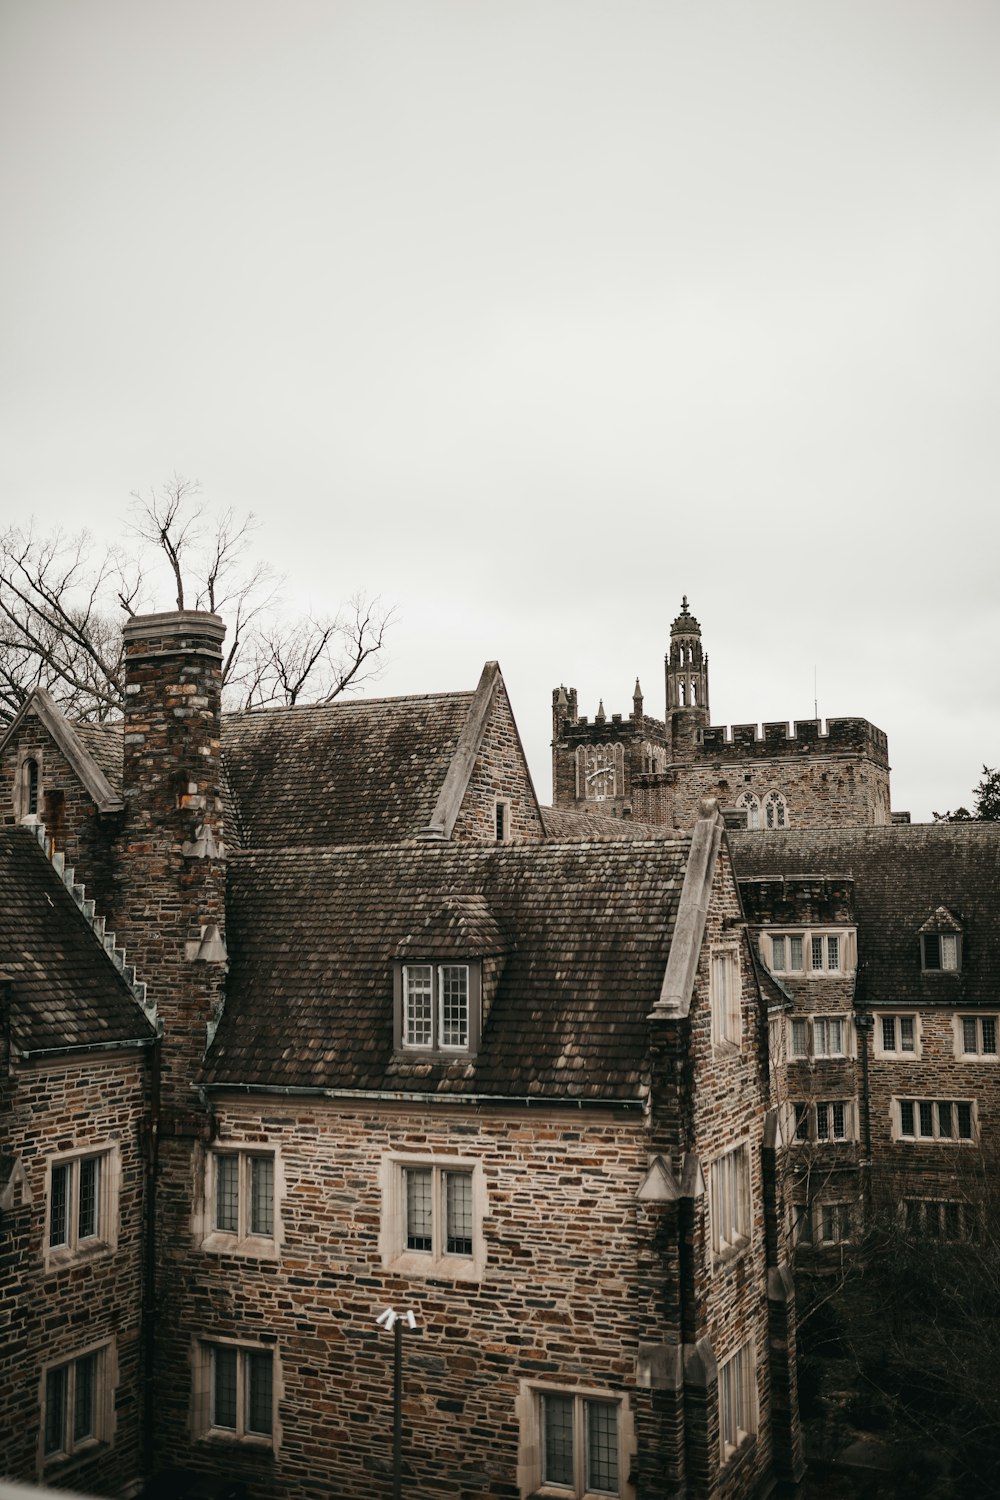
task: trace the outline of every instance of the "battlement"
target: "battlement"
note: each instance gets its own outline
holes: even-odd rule
[[[842,753],[850,752],[867,756],[888,768],[887,735],[867,720],[859,718],[828,719],[824,732],[822,719],[795,721],[793,734],[787,722],[725,726],[711,726],[704,730],[703,753],[706,758],[746,761],[762,760],[777,756]]]
[[[620,714],[614,714],[607,718],[590,720],[587,716],[580,716],[575,719],[565,718],[559,726],[558,737],[573,744],[601,744],[615,742],[628,738],[635,738],[663,740],[666,732],[664,722],[641,713],[637,718],[633,713],[625,717]]]

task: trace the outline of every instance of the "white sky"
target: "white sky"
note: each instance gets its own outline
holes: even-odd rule
[[[397,606],[383,693],[473,687],[485,658],[500,659],[542,800],[548,800],[551,687],[576,685],[584,712],[629,712],[637,672],[651,712],[662,713],[664,649],[683,592],[705,628],[714,723],[811,717],[816,672],[821,715],[866,715],[889,733],[894,804],[919,818],[969,800],[983,762],[1000,762],[995,657],[1000,628],[996,491],[1000,457],[1000,7],[992,0],[732,0],[398,0],[0,0],[0,468],[5,516],[114,534],[132,492],[180,472],[199,479],[211,501],[255,510],[261,549],[288,577],[290,599],[320,612],[363,585]]]

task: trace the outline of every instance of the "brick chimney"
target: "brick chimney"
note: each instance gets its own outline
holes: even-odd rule
[[[226,966],[225,931],[225,852],[222,840],[221,763],[221,691],[223,623],[215,614],[182,611],[134,617],[125,625],[125,709],[123,779],[125,823],[120,850],[116,939],[146,985],[164,1035],[162,1050],[162,1093],[165,1127],[169,1116],[197,1108],[196,1088],[207,1041],[220,1010]]]

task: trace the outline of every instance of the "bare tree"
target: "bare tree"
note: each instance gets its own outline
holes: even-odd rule
[[[306,701],[331,702],[341,693],[371,680],[379,672],[390,613],[377,600],[356,594],[337,615],[289,622],[280,613],[279,583],[267,565],[252,557],[253,515],[240,518],[231,510],[215,515],[203,504],[198,484],[177,474],[160,489],[133,495],[131,534],[137,545],[129,555],[117,548],[97,549],[90,536],[12,528],[0,535],[0,724],[10,722],[34,687],[45,686],[67,711],[82,719],[103,720],[120,712],[123,694],[122,618],[156,606],[157,570],[166,569],[174,605],[220,612],[228,625],[223,668],[224,700],[230,708]]]

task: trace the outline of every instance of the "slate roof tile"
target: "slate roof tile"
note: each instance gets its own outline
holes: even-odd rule
[[[673,838],[677,836],[677,829],[594,813],[583,813],[579,811],[545,806],[541,810],[546,837],[559,842],[580,841],[588,842],[633,840],[642,841],[659,838]]]
[[[729,839],[737,878],[741,881],[811,875],[818,879],[852,878],[858,927],[858,1000],[872,1006],[945,1004],[996,1008],[1000,991],[1000,823],[916,824],[849,829],[730,832]],[[942,930],[936,914],[942,905],[961,926],[963,935],[960,972],[922,972],[919,932],[934,917],[934,930]],[[752,901],[745,892],[749,915]]]
[[[0,968],[11,980],[11,1029],[13,1042],[23,1051],[86,1046],[106,1042],[150,1041],[154,1032],[119,972],[40,848],[32,829],[25,827],[0,827]]]
[[[660,994],[690,840],[678,838],[641,844],[353,846],[327,850],[257,850],[234,854],[229,862],[228,942],[231,956],[225,1011],[207,1064],[212,1081],[356,1090],[397,1089],[519,1096],[541,1093],[583,1098],[642,1098],[647,1044],[647,1015]],[[393,1056],[392,963],[401,949],[415,959],[414,914],[441,909],[445,892],[470,921],[477,942],[494,929],[503,935],[507,953],[476,1058],[452,1060]],[[432,931],[437,958],[440,923]]]

